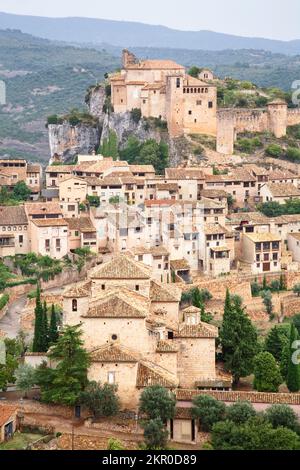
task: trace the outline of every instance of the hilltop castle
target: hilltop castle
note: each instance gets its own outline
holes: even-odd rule
[[[123,50],[123,67],[120,73],[114,74],[110,79],[112,90],[112,105],[116,113],[122,113],[136,108],[140,109],[143,117],[156,117],[167,121],[170,137],[192,134],[205,134],[217,137],[217,151],[224,154],[232,154],[234,149],[234,142],[238,133],[247,131],[254,132],[271,132],[278,138],[285,136],[287,127],[296,124],[300,123],[300,108],[288,110],[286,102],[279,100],[274,101],[268,104],[267,108],[256,109],[234,108],[217,110],[217,88],[213,75],[210,71],[205,70],[200,73],[198,78],[194,78],[187,74],[185,67],[170,60],[144,60],[140,61],[127,50]]]

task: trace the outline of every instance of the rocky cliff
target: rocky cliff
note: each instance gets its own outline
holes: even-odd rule
[[[103,122],[103,126],[101,138],[101,142],[109,137],[111,131],[115,132],[117,136],[120,148],[124,148],[129,136],[133,136],[141,141],[145,141],[149,139],[153,139],[159,142],[162,140],[168,140],[168,135],[167,130],[163,132],[159,129],[149,126],[145,120],[141,119],[137,122],[132,119],[130,111],[125,113],[115,114],[116,113],[106,114]]]
[[[101,133],[101,128],[86,124],[80,124],[73,126],[67,122],[62,123],[64,124],[50,125],[48,126],[49,134],[49,141],[51,156],[59,155],[62,161],[67,163],[73,159],[78,153],[83,154],[88,154],[99,148]]]
[[[93,116],[99,119],[100,122],[103,122],[105,115],[103,111],[104,105],[105,105],[106,97],[105,88],[103,84],[98,84],[100,85],[94,86],[89,88],[86,96],[85,101],[89,109],[89,113]]]

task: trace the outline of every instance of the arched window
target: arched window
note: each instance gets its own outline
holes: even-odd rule
[[[77,312],[78,308],[78,306],[77,299],[73,299],[72,302],[72,310],[73,312]]]

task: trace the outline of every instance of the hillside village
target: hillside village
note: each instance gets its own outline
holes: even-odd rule
[[[168,160],[162,172],[150,162],[136,163],[108,153],[104,145],[65,163],[62,153],[51,153],[48,167],[21,159],[0,159],[0,339],[20,341],[20,329],[26,338],[24,348],[17,358],[22,367],[39,371],[40,379],[25,390],[35,396],[38,384],[41,402],[12,400],[7,390],[11,380],[0,382],[8,407],[0,416],[1,440],[12,436],[17,427],[39,425],[42,429],[47,415],[52,434],[60,431],[61,422],[55,422],[54,415],[65,418],[63,435],[55,440],[55,445],[70,449],[72,438],[70,431],[74,405],[80,427],[76,435],[78,448],[83,445],[80,439],[106,441],[105,426],[129,448],[142,441],[142,431],[137,422],[146,412],[139,404],[150,388],[174,393],[174,414],[165,418],[163,425],[172,444],[201,448],[209,443],[211,427],[205,429],[195,410],[199,397],[212,397],[218,404],[248,401],[256,411],[278,404],[291,406],[300,417],[300,365],[288,366],[294,351],[288,345],[298,337],[300,305],[300,168],[297,160],[299,141],[300,111],[281,100],[269,101],[263,109],[218,108],[216,78],[208,69],[201,69],[197,78],[190,76],[184,67],[168,60],[140,61],[125,49],[122,70],[108,76],[111,94],[104,119],[119,119],[132,112],[140,119],[154,119],[165,123],[170,138],[198,139],[205,148],[206,158],[191,158],[183,164],[171,167]],[[111,418],[104,423],[91,418],[86,405],[79,406],[77,399],[52,398],[56,391],[43,373],[55,374],[61,359],[64,334],[71,336],[90,358],[86,362],[86,381],[109,385],[119,399],[119,411],[129,413],[125,435],[120,424]],[[270,141],[267,149],[242,155],[235,155],[234,146],[242,137],[250,142],[262,134]],[[259,385],[257,358],[261,355],[276,377],[270,385]],[[226,322],[233,328],[238,325],[240,342],[232,352],[226,344]],[[215,139],[215,149],[206,145],[210,138]],[[22,297],[22,306],[16,314],[16,304]],[[241,356],[240,362],[232,358],[237,350]],[[278,342],[270,346],[271,340],[276,334]],[[49,127],[58,125],[53,117]]]

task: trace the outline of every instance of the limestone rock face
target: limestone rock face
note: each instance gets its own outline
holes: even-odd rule
[[[89,113],[93,116],[99,119],[100,122],[103,122],[105,115],[103,112],[103,107],[105,103],[106,96],[105,94],[105,90],[104,86],[99,85],[90,89],[86,97],[86,104],[88,105],[89,109]]]
[[[124,113],[118,113],[106,114],[104,119],[101,139],[101,143],[105,139],[109,137],[110,130],[116,133],[120,147],[121,149],[125,146],[129,136],[133,136],[141,141],[145,141],[149,139],[153,139],[159,142],[162,140],[162,134],[160,130],[156,129],[149,128],[146,126],[146,122],[142,119],[137,123],[131,118],[131,112],[126,112]]]
[[[100,128],[85,124],[79,124],[75,126],[71,126],[67,121],[62,124],[54,125],[49,125],[49,143],[52,157],[56,154],[60,156],[62,161],[66,163],[74,158],[78,154],[90,154],[99,147],[101,133]]]

